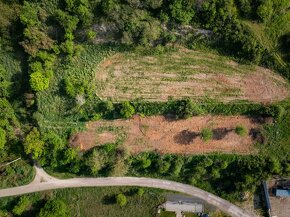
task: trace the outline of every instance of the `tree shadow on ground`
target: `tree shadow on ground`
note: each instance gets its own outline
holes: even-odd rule
[[[178,121],[177,117],[175,116],[177,115],[171,114],[168,114],[164,115],[164,117],[167,122],[171,122]]]
[[[211,130],[213,131],[213,139],[216,140],[222,140],[229,132],[233,131],[233,129],[223,128],[219,128]]]
[[[116,203],[116,196],[114,195],[107,195],[102,198],[102,203],[106,205],[111,205]]]
[[[259,142],[257,143],[263,144],[265,143],[265,139],[259,129],[253,128],[251,128],[249,132],[249,134],[252,138],[253,140]]]
[[[188,130],[184,130],[180,132],[174,136],[174,140],[176,143],[184,145],[188,145],[193,142],[194,139],[199,136],[199,133],[192,132]]]
[[[272,122],[272,118],[270,117],[254,116],[255,117],[250,117],[250,119],[251,123],[256,124],[268,124]]]

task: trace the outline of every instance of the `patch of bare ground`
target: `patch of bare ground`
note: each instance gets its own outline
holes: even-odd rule
[[[196,99],[206,97],[217,99],[226,102],[234,100],[248,100],[254,102],[269,103],[282,100],[288,97],[290,92],[288,83],[280,76],[265,68],[239,64],[227,58],[210,53],[206,53],[185,49],[180,49],[179,51],[157,56],[144,56],[132,53],[127,53],[123,54],[119,53],[107,59],[100,64],[96,73],[97,86],[99,87],[96,94],[103,99],[111,98],[115,101],[119,101],[130,100],[140,98],[151,101],[165,101],[170,97],[178,98],[189,97]]]
[[[252,73],[246,76],[245,77],[243,81],[245,85],[242,85],[242,89],[245,95],[246,96],[247,96],[253,101],[261,102],[265,102],[269,103],[282,100],[289,96],[289,89],[285,87],[285,81],[282,77],[277,75],[273,73],[269,70],[259,67],[257,71],[257,73]]]
[[[154,116],[142,118],[137,116],[129,120],[97,121],[87,123],[87,131],[78,133],[71,138],[71,146],[78,147],[83,150],[87,150],[93,147],[107,143],[114,143],[119,133],[126,135],[122,145],[132,153],[136,153],[148,151],[156,151],[160,153],[198,154],[214,152],[233,153],[239,153],[243,154],[252,153],[256,151],[253,145],[256,141],[263,142],[263,139],[259,133],[260,126],[264,119],[260,120],[242,116],[212,116],[198,116],[183,120],[176,120],[169,117],[159,116]],[[200,133],[203,128],[211,128],[213,131],[213,139],[209,141],[205,142],[201,139]],[[237,125],[242,125],[247,128],[249,133],[243,137],[236,134],[234,130]],[[113,130],[114,128],[118,129],[122,129],[122,132]],[[104,131],[106,128],[111,130]]]

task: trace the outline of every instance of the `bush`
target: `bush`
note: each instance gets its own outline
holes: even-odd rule
[[[88,40],[92,40],[95,39],[97,34],[96,33],[96,32],[92,30],[88,30],[87,33],[87,35],[86,36]]]
[[[0,128],[0,150],[3,149],[6,143],[6,133],[4,129]]]
[[[67,39],[66,41],[62,43],[60,47],[61,47],[61,48],[64,53],[68,53],[67,54],[72,56],[74,53],[74,42],[71,40]]]
[[[127,203],[127,199],[125,195],[123,194],[118,194],[116,197],[116,201],[119,206],[122,207],[126,205]]]
[[[68,96],[73,97],[71,98],[75,98],[78,96],[83,96],[85,95],[89,97],[92,95],[92,89],[91,84],[87,81],[81,81],[77,79],[73,78],[68,78],[64,79],[65,90]]]
[[[37,129],[38,128],[33,128],[30,133],[26,136],[24,143],[24,149],[26,154],[32,154],[32,156],[34,159],[38,159],[42,154],[44,150],[44,147],[45,143],[42,139],[40,133]]]
[[[201,137],[205,142],[211,140],[213,138],[213,134],[212,130],[208,128],[203,128],[205,129],[202,129],[201,133]]]
[[[94,114],[94,116],[92,118],[93,121],[97,121],[101,119],[102,117],[102,115],[98,113]]]
[[[176,102],[175,109],[176,116],[179,118],[186,118],[184,119],[191,117],[193,115],[200,115],[204,113],[202,109],[196,104],[191,101],[193,100],[187,99],[183,100],[181,100]]]
[[[53,199],[55,200],[48,201],[42,209],[40,210],[39,217],[56,217],[54,216],[61,217],[68,217],[70,216],[68,207],[67,206],[63,201],[58,199]]]
[[[271,0],[267,0],[263,1],[261,5],[257,8],[257,14],[260,19],[264,22],[268,21],[271,17],[273,13],[273,1]]]
[[[111,168],[111,170],[108,174],[108,176],[114,176],[121,177],[126,175],[128,171],[128,166],[125,162],[123,158],[124,157],[117,156],[117,158],[113,164]]]
[[[168,160],[163,159],[159,159],[158,164],[159,173],[164,174],[168,172],[171,166],[170,162],[166,161]]]
[[[123,118],[129,118],[133,116],[135,112],[135,111],[134,107],[129,103],[131,102],[125,101],[127,102],[123,102],[121,105],[121,108],[120,113]]]
[[[137,192],[137,194],[140,198],[141,197],[144,195],[145,191],[143,188],[139,188]]]
[[[248,134],[248,130],[243,126],[241,125],[237,125],[235,129],[235,133],[238,134],[238,135],[243,137],[247,135]]]
[[[184,24],[189,24],[191,20],[192,20],[195,14],[195,0],[175,0],[169,7],[171,12],[171,16],[177,21]]]
[[[32,26],[39,25],[38,12],[38,6],[37,8],[36,4],[30,3],[26,1],[24,1],[24,4],[21,11],[20,17],[21,23],[28,26]]]
[[[87,167],[89,174],[94,176],[97,175],[104,165],[106,165],[106,164],[108,160],[106,155],[102,153],[97,151],[98,150],[94,150],[86,156],[85,162],[85,166]]]
[[[28,207],[31,203],[31,202],[28,196],[22,196],[16,205],[13,209],[12,211],[13,213],[14,214],[19,216],[22,215],[22,214]]]
[[[32,90],[37,91],[41,91],[46,90],[49,86],[49,78],[48,78],[40,72],[33,72],[30,76],[30,85],[32,89]]]
[[[172,171],[173,176],[178,177],[179,177],[181,170],[182,172],[182,168],[184,164],[184,163],[183,159],[181,157],[177,157],[177,158],[174,162],[173,168]]]

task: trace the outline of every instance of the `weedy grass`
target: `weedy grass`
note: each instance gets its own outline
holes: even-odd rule
[[[95,71],[97,66],[102,60],[111,55],[119,48],[105,45],[84,45],[82,53],[78,56],[67,62],[58,62],[54,70],[54,76],[51,82],[48,90],[37,93],[37,103],[38,111],[35,116],[42,132],[53,131],[59,134],[61,132],[69,132],[81,129],[85,126],[82,121],[85,115],[84,110],[77,105],[76,100],[68,96],[65,91],[64,78],[70,78],[85,82],[87,83],[90,90],[92,90],[92,94],[86,96],[86,104],[96,103],[100,100],[93,93],[96,88],[95,75]]]
[[[158,205],[162,204],[165,200],[165,196],[164,195],[165,191],[157,189],[144,188],[144,193],[141,197],[137,193],[139,188],[131,187],[93,187],[89,188],[64,189],[30,194],[28,196],[33,205],[22,215],[25,216],[37,216],[39,209],[43,206],[45,201],[55,198],[62,200],[67,204],[70,211],[70,216],[75,217],[83,216],[90,217],[98,216],[99,217],[107,216],[114,217],[134,216],[151,217],[156,216]],[[6,210],[11,212],[15,203],[19,197],[7,197],[0,201],[0,210]],[[127,197],[127,203],[125,206],[121,207],[117,205],[115,197],[122,192]]]
[[[0,161],[0,188],[6,188],[11,187],[18,186],[30,183],[33,179],[35,175],[35,171],[31,165],[25,160],[20,160],[8,165],[5,164],[9,162],[16,159],[17,157],[11,154],[10,157],[1,155],[2,159]]]
[[[256,73],[260,70],[264,71],[267,69],[258,68],[253,65],[239,64],[229,57],[219,55],[209,51],[190,50],[185,48],[180,47],[173,49],[166,49],[162,52],[157,53],[147,51],[146,48],[131,50],[127,52],[117,53],[111,57],[109,57],[101,63],[96,71],[96,94],[103,99],[111,99],[116,102],[127,100],[133,100],[137,98],[152,101],[165,101],[171,96],[176,99],[180,99],[184,97],[189,97],[193,99],[199,99],[206,96],[217,99],[221,101],[229,101],[234,98],[243,99],[244,94],[239,85],[232,85],[237,81],[243,86],[243,80]],[[279,82],[273,79],[273,83],[277,86]],[[272,75],[267,71],[270,79]]]

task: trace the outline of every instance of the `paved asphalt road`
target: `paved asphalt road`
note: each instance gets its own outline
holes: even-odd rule
[[[253,216],[246,211],[231,203],[208,192],[202,190],[198,188],[188,185],[176,182],[158,179],[149,178],[127,177],[117,177],[95,178],[74,178],[62,180],[50,176],[41,168],[36,167],[36,176],[33,182],[27,185],[16,187],[4,189],[0,189],[0,197],[12,196],[35,192],[43,191],[47,190],[63,188],[86,187],[99,186],[97,187],[106,186],[138,186],[163,189],[170,190],[187,194],[191,196],[197,197],[202,199],[215,206],[226,213],[234,217],[251,217]]]

